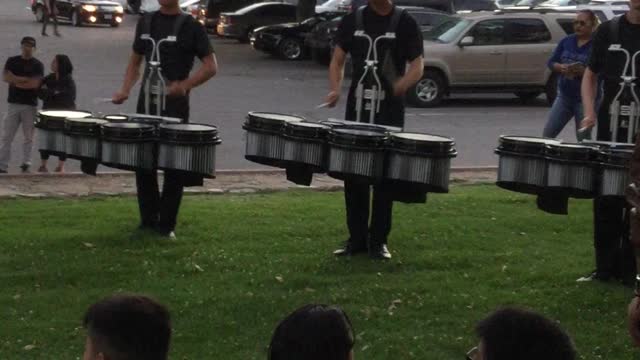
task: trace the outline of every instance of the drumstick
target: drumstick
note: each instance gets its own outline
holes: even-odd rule
[[[324,102],[326,103],[323,103],[319,105],[316,106],[315,109],[319,109],[324,108],[329,106],[331,104],[328,102]]]
[[[102,97],[104,98],[94,98],[93,102],[94,104],[103,103],[112,103],[114,99],[110,98]]]
[[[582,133],[590,129],[590,127],[583,127],[578,129],[578,133]]]

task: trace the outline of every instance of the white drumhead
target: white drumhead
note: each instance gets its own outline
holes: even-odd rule
[[[418,141],[431,142],[451,142],[454,141],[450,138],[445,137],[436,135],[416,133],[395,133],[390,136],[395,138],[399,138]]]
[[[187,131],[208,131],[217,130],[217,128],[216,127],[203,124],[168,124],[164,125],[161,125],[162,128],[174,130]]]
[[[520,136],[501,136],[502,139],[516,141],[532,143],[549,144],[559,144],[560,142],[559,140],[547,138],[538,137]]]
[[[281,121],[286,122],[297,122],[305,120],[301,117],[290,115],[272,113],[256,112],[252,112],[251,115],[268,119]]]
[[[88,117],[86,118],[68,118],[67,120],[71,122],[78,123],[86,123],[105,124],[110,122],[104,119],[103,119]]]
[[[64,119],[65,118],[83,118],[88,117],[92,115],[91,113],[82,111],[60,110],[44,110],[39,112],[41,115]]]

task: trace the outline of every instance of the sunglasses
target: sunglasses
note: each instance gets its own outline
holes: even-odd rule
[[[476,347],[474,347],[466,353],[466,356],[465,360],[476,360],[478,357],[479,353],[479,349],[476,345]]]
[[[586,26],[587,24],[587,22],[586,21],[578,20],[574,20],[573,23],[574,26]]]

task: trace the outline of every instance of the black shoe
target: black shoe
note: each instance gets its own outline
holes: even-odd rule
[[[343,247],[334,251],[333,254],[336,256],[352,256],[361,253],[366,253],[367,251],[366,247],[362,246],[358,246],[354,245],[351,241],[347,241]]]
[[[30,164],[24,163],[20,166],[20,170],[21,169],[23,173],[29,173],[30,171],[29,172],[30,167]]]
[[[0,169],[0,174],[7,174],[8,172],[9,171]]]
[[[375,244],[377,245],[372,245],[370,249],[369,250],[369,254],[370,258],[375,259],[384,260],[388,260],[392,258],[392,256],[387,247],[386,244]]]
[[[601,281],[605,282],[610,280],[611,279],[611,275],[607,273],[603,272],[600,272],[596,270],[587,275],[577,279],[576,282],[584,282],[597,281]]]
[[[48,37],[48,34],[46,32],[42,32],[41,35],[44,37]]]

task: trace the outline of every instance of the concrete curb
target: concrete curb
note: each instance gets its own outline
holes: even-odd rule
[[[286,173],[284,169],[227,169],[223,170],[217,170],[216,174],[220,176],[259,175],[278,175]],[[64,177],[71,178],[89,176],[81,172],[67,172],[62,174],[56,173],[32,173],[4,174],[0,175],[0,178],[5,179],[39,178],[56,177],[54,178]],[[483,172],[494,171],[499,168],[496,166],[470,166],[466,167],[451,167],[451,174],[466,172]],[[103,172],[100,172],[95,176],[100,177],[129,177],[134,176],[134,172],[128,171],[107,171]]]

